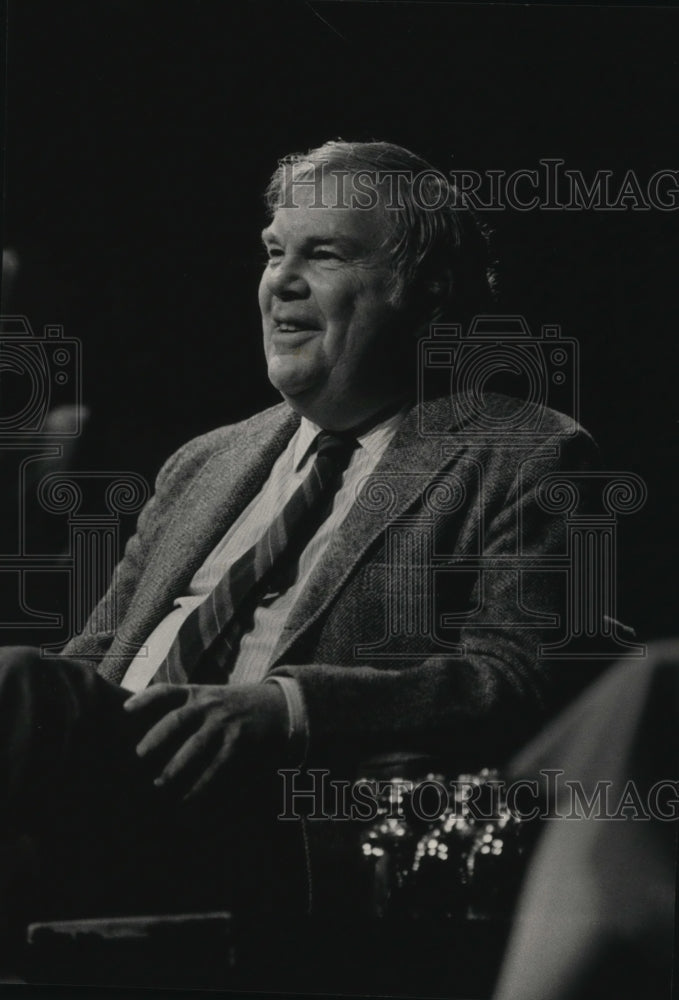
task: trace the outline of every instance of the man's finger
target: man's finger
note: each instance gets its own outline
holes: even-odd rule
[[[183,797],[183,802],[189,802],[194,800],[204,793],[220,771],[224,769],[228,764],[229,758],[231,754],[232,745],[232,741],[230,740],[222,744],[214,758],[203,770],[201,774],[189,790]]]
[[[209,768],[212,762],[217,755],[221,744],[222,734],[203,727],[187,739],[166,765],[161,773],[153,782],[159,787],[175,787],[186,786],[196,776],[196,772],[202,773],[204,769]]]
[[[187,694],[182,685],[155,684],[133,695],[125,701],[123,706],[126,711],[132,713],[140,713],[147,709],[154,708],[178,706],[186,702]]]
[[[146,732],[136,747],[136,753],[141,758],[151,758],[165,751],[166,757],[179,740],[185,740],[191,731],[196,729],[200,724],[201,719],[183,707],[166,714]]]

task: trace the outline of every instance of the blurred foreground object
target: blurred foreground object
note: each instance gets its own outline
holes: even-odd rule
[[[510,769],[513,777],[558,774],[560,789],[549,804],[559,817],[546,823],[530,862],[494,1000],[591,1000],[605,996],[670,1000],[672,987],[679,771],[679,640],[652,645],[645,663],[619,662],[515,758]],[[573,797],[571,791],[576,781],[583,794]]]

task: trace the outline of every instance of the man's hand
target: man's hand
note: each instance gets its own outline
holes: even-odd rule
[[[156,684],[129,698],[123,707],[146,732],[136,747],[137,755],[148,764],[156,775],[154,783],[187,800],[193,799],[230,774],[234,765],[250,760],[252,755],[272,758],[285,747],[288,731],[288,715],[285,697],[278,684],[263,683],[243,686]]]

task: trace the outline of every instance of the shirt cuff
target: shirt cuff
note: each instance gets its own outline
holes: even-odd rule
[[[265,682],[278,684],[281,688],[285,697],[288,709],[289,727],[288,734],[291,759],[295,766],[302,766],[305,762],[308,750],[309,734],[307,712],[301,688],[296,679],[288,677],[268,677]]]

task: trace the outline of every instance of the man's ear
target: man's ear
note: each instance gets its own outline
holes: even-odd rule
[[[416,319],[411,325],[412,335],[413,339],[416,340],[429,336],[431,331],[431,326],[444,321],[446,312],[442,302],[430,304],[430,308],[424,308],[420,310]]]
[[[422,274],[415,278],[406,293],[404,305],[404,322],[414,340],[429,335],[431,324],[443,322],[450,313],[450,305],[453,298],[454,279],[451,271],[447,269],[442,273],[427,276]]]
[[[440,263],[436,271],[428,276],[427,283],[429,293],[432,297],[437,299],[442,302],[444,309],[453,298],[455,294],[457,283],[455,269],[450,264],[446,263],[442,267]]]
[[[454,279],[452,273],[446,272],[445,274],[428,278],[423,284],[423,311],[428,315],[427,326],[433,323],[442,322],[450,310],[450,305],[454,297]]]

